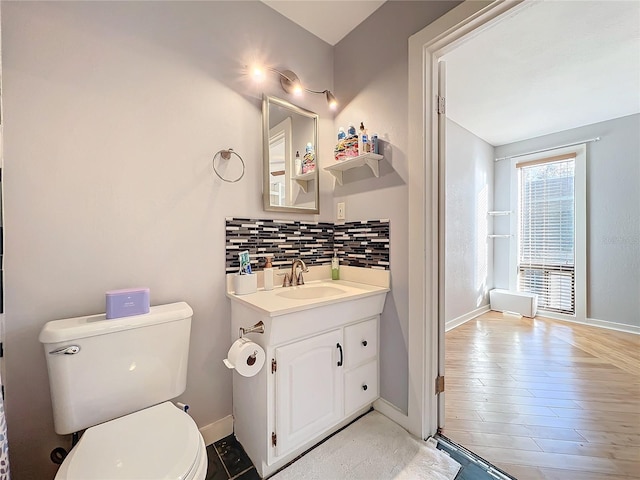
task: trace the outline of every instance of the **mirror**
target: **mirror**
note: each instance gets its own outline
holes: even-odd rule
[[[263,121],[263,192],[264,210],[315,214],[319,213],[319,179],[317,150],[318,130],[318,115],[281,99],[264,95],[262,109]]]

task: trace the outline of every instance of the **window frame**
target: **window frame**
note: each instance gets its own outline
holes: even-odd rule
[[[542,152],[529,154],[511,158],[511,184],[510,199],[511,209],[515,214],[510,217],[510,230],[514,234],[510,243],[509,262],[509,289],[517,292],[518,284],[519,262],[518,258],[520,242],[518,220],[519,222],[519,199],[518,164],[540,161],[550,157],[571,154],[575,154],[574,192],[575,200],[575,267],[575,311],[574,315],[541,310],[543,316],[562,320],[579,321],[584,322],[586,318],[586,214],[586,144],[579,144],[573,146],[546,150]]]

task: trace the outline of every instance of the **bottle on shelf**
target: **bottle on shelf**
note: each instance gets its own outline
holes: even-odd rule
[[[370,152],[370,146],[367,131],[362,121],[359,128],[360,132],[358,136],[358,154],[361,155]]]

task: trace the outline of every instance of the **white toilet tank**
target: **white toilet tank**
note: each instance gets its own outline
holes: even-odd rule
[[[150,312],[146,314],[107,320],[104,314],[73,318],[48,322],[41,331],[39,341],[44,344],[53,407],[55,431],[59,434],[72,433],[171,399],[181,394],[186,389],[186,381],[192,308],[186,303],[179,302],[171,304],[151,307]]]

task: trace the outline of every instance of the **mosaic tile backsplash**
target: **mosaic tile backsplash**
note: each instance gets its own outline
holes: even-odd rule
[[[236,218],[226,218],[226,272],[231,274],[239,270],[238,253],[245,250],[250,252],[252,270],[262,270],[265,256],[272,256],[274,268],[289,266],[294,259],[299,258],[303,259],[307,265],[321,265],[330,264],[334,249],[337,249],[340,265],[382,269],[389,270],[389,257],[390,225],[388,220],[373,220],[336,224],[325,222]]]

